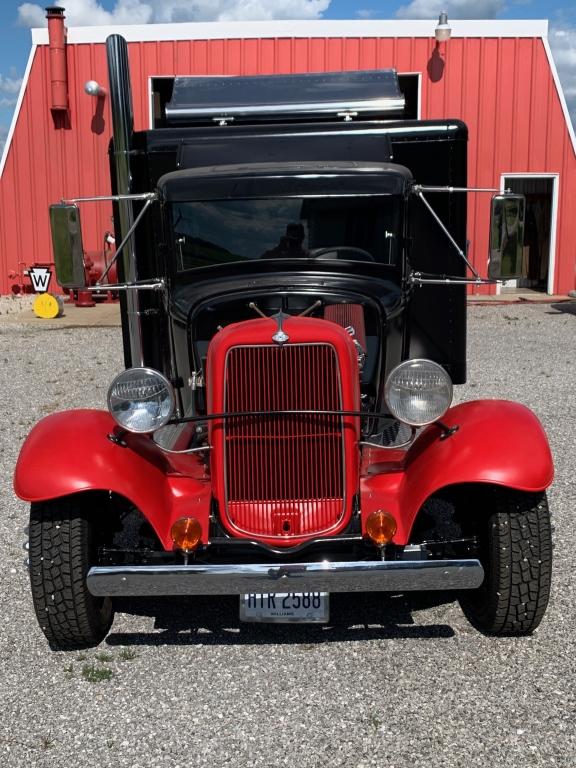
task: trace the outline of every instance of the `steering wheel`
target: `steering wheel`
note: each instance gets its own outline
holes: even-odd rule
[[[372,254],[361,248],[350,246],[331,246],[312,249],[308,252],[311,258],[326,260],[335,258],[338,259],[358,261],[367,261],[374,262],[375,260]]]

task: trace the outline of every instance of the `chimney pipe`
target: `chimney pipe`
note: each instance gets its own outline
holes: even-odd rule
[[[66,52],[66,32],[64,24],[64,8],[52,6],[45,9],[48,23],[51,87],[51,111],[62,112],[68,110],[68,86]]]

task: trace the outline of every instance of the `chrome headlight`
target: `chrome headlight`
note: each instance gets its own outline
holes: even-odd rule
[[[152,432],[166,424],[172,416],[175,401],[172,385],[162,374],[155,370],[148,368],[130,368],[119,374],[113,381],[108,391],[108,410],[119,426],[128,431],[136,433],[147,433]]]
[[[447,372],[438,364],[432,361],[424,359],[417,359],[403,362],[393,369],[388,378],[385,387],[385,396],[386,402],[393,416],[403,422],[413,426],[423,426],[431,423],[441,418],[450,407],[453,391],[452,382]]]

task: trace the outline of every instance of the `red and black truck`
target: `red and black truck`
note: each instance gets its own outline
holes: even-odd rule
[[[551,566],[550,522],[545,493],[554,473],[547,439],[536,416],[519,403],[484,399],[452,406],[453,387],[466,381],[466,285],[511,277],[522,271],[523,198],[503,191],[492,196],[489,278],[479,277],[467,259],[466,198],[475,191],[466,188],[467,128],[458,120],[422,121],[404,119],[404,100],[395,71],[224,78],[175,78],[159,97],[160,128],[133,131],[127,46],[121,36],[107,39],[113,127],[110,156],[119,283],[125,367],[111,382],[106,409],[63,411],[37,423],[22,448],[15,474],[16,494],[31,503],[28,560],[37,619],[53,649],[78,648],[100,643],[112,625],[115,597],[169,595],[239,595],[240,618],[247,621],[329,621],[329,593],[456,590],[466,616],[482,633],[526,635],[540,623],[548,600]],[[80,211],[95,199],[69,199],[50,207],[57,279],[64,288],[86,289]]]

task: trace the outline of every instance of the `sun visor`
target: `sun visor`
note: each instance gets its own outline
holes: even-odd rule
[[[383,70],[264,76],[220,77],[175,77],[171,100],[165,104],[165,126],[212,122],[217,123],[253,123],[294,120],[318,120],[350,119],[356,117],[390,119],[403,117],[404,97],[400,90],[396,70]]]

